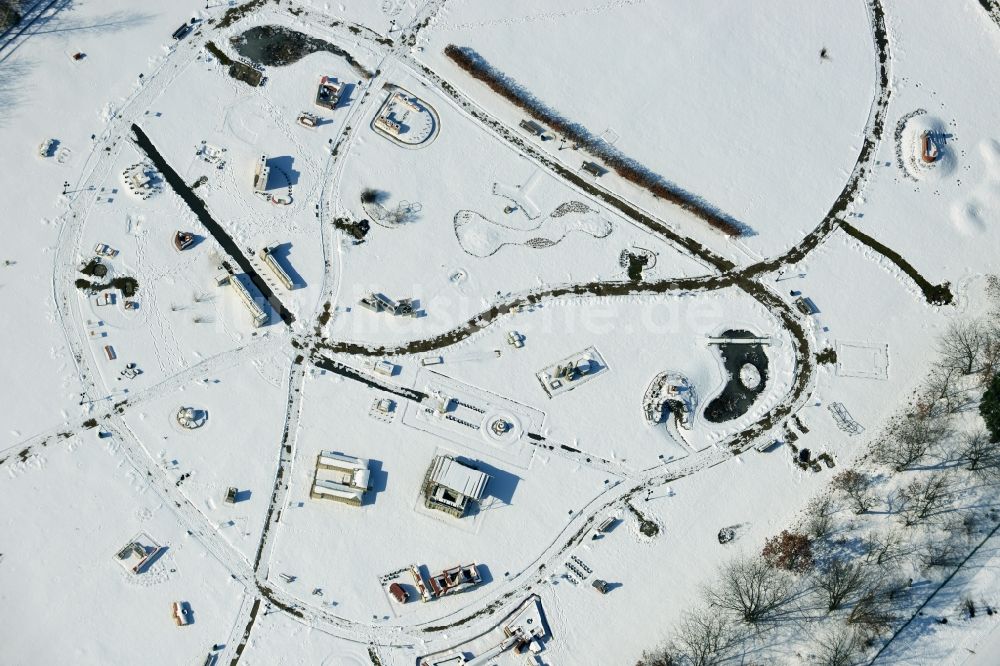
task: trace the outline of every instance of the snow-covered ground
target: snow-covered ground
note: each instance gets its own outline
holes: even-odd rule
[[[765,540],[810,518],[806,506],[844,469],[874,465],[866,453],[915,402],[950,326],[994,311],[1000,140],[994,128],[1000,24],[975,0],[931,7],[897,2],[718,4],[627,1],[306,0],[139,6],[117,0],[25,3],[25,21],[0,37],[0,181],[6,192],[0,272],[2,403],[0,438],[0,635],[5,663],[189,663],[407,665],[489,656],[500,666],[525,662],[505,640],[529,626],[520,610],[540,608],[536,665],[630,665],[670,636],[727,560],[760,552]],[[961,566],[924,568],[907,559],[908,603],[858,654],[888,664],[990,664],[999,660],[997,544],[988,538]],[[612,173],[576,178],[585,154],[519,126],[527,116],[443,55],[448,43],[471,48],[556,112],[709,207],[738,219],[750,231],[735,240]],[[283,65],[262,63],[259,88],[231,77],[227,60],[242,61],[230,39],[264,25],[295,31],[328,46]],[[461,519],[426,506],[421,487],[436,455],[451,455],[489,475],[483,496]],[[310,498],[318,454],[330,450],[368,460],[369,485],[359,506]],[[460,594],[400,604],[388,592],[415,564],[431,572],[477,563],[481,584]],[[756,660],[813,664],[820,649],[806,639],[844,615],[783,626],[748,642]],[[898,525],[898,491],[926,469],[879,475],[885,506],[841,521],[843,540]],[[226,264],[274,295],[259,329],[237,289],[218,282]],[[767,370],[746,363],[730,374],[722,351],[738,347],[728,330],[754,335]],[[976,481],[959,493],[977,521],[998,505],[994,486]],[[137,574],[118,565],[116,554],[132,541],[165,547]],[[372,311],[359,302],[373,294],[411,302],[415,316]],[[131,130],[139,126],[182,184],[157,173]],[[335,110],[314,103],[323,76],[346,85]],[[406,127],[398,141],[374,120],[387,109]],[[134,166],[151,173],[151,191],[137,193],[127,177]],[[978,422],[973,408],[952,418],[959,436]],[[947,284],[952,302],[930,304],[928,287]],[[722,423],[707,418],[724,395],[734,397]],[[795,455],[804,449],[829,463],[803,469]],[[262,155],[271,176],[255,193],[254,176]],[[201,427],[187,430],[177,418],[190,407]],[[288,275],[291,286],[264,260],[266,247]],[[191,248],[175,249],[177,231],[195,234]],[[175,603],[189,610],[187,627],[171,618]],[[107,276],[82,274],[97,255]],[[316,128],[296,122],[303,111],[321,118]],[[928,131],[936,160],[922,161]],[[719,544],[723,527],[734,528],[735,541]]]
[[[774,2],[764,6],[727,3],[673,2],[668,7],[654,2],[559,1],[530,5],[465,1],[448,3],[434,24],[422,34],[420,58],[512,126],[525,115],[467,77],[441,53],[445,45],[468,46],[560,114],[666,179],[748,225],[754,234],[743,241],[753,256],[771,256],[790,246],[827,213],[857,158],[877,80],[869,17],[864,3]],[[699,222],[608,175],[601,182],[713,247],[744,263],[748,257],[729,247],[718,233],[706,231]],[[576,170],[582,157],[573,150],[556,151],[559,141],[551,141],[554,156]],[[513,44],[545,44],[541,49],[509,48]]]

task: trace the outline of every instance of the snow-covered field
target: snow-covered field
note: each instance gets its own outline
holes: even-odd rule
[[[997,451],[974,463],[967,444],[984,424],[977,407],[1000,362],[1000,287],[995,276],[1000,202],[1000,135],[996,123],[1000,9],[972,0],[924,6],[892,0],[740,4],[648,1],[258,0],[186,5],[26,0],[22,20],[0,36],[0,181],[6,192],[0,271],[2,401],[0,437],[0,663],[305,664],[396,666],[634,664],[666,641],[689,664],[696,620],[710,617],[728,638],[709,663],[990,664],[1000,661]],[[681,191],[692,206],[731,217],[744,233],[727,238],[692,212],[611,172],[596,177],[580,170],[590,155],[554,128],[531,129],[528,115],[444,54],[449,44],[468,48],[576,129]],[[783,530],[803,535],[814,557],[799,569],[767,556],[789,594],[765,622],[732,612],[713,595],[731,562],[752,561]],[[325,450],[362,459],[361,505],[315,498],[317,458]],[[835,561],[875,569],[865,588],[827,613],[818,589]],[[429,575],[472,563],[477,581],[469,589],[421,601],[409,567]],[[932,423],[933,443],[902,465],[885,452],[913,424]],[[849,468],[867,478],[872,504],[856,513],[842,487]],[[949,490],[920,516],[913,488],[938,478]],[[334,109],[315,103],[322,77],[343,87]],[[461,518],[435,508],[445,506],[470,496]],[[264,36],[237,49],[233,41],[252,27]],[[454,457],[450,473],[436,476],[435,456]],[[191,247],[175,247],[177,231],[194,234]],[[849,657],[830,661],[832,635]],[[393,582],[411,595],[406,604],[393,599]],[[149,555],[133,572],[128,557]]]

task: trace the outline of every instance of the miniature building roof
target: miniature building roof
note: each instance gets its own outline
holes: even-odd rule
[[[368,464],[368,460],[336,453],[332,451],[321,451],[318,462],[319,465],[323,465],[338,469],[353,470],[367,470]]]
[[[431,481],[459,493],[464,496],[478,501],[482,498],[487,483],[490,477],[486,474],[461,463],[448,456],[439,456],[435,458],[431,474]]]
[[[361,501],[363,496],[364,488],[358,488],[337,483],[333,481],[325,479],[317,479],[313,486],[313,492],[318,495],[328,495],[345,499]]]

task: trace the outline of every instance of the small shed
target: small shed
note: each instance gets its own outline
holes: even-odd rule
[[[409,599],[409,595],[405,589],[398,583],[393,582],[389,587],[389,592],[396,601],[401,604],[405,604]]]
[[[584,161],[581,167],[582,170],[596,177],[600,177],[608,173],[608,170],[595,162],[591,161]]]

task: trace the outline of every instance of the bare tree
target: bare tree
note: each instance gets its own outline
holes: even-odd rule
[[[954,368],[964,375],[970,375],[982,368],[985,333],[983,323],[977,319],[953,321],[949,326],[945,333],[939,340],[939,351],[944,364]]]
[[[737,635],[727,615],[718,613],[708,608],[701,608],[684,616],[672,644],[672,653],[685,658],[684,663],[693,666],[713,666],[722,662],[730,651],[737,639]]]
[[[849,627],[840,626],[817,638],[819,649],[817,653],[818,663],[824,666],[853,666],[860,663],[860,657],[863,651],[864,641],[857,631]]]
[[[1000,442],[990,442],[990,435],[981,427],[964,434],[961,439],[959,453],[961,459],[970,471],[982,473],[987,472],[996,472],[1000,465]]]
[[[904,542],[903,535],[897,530],[893,529],[886,533],[869,532],[862,541],[862,546],[866,562],[874,563],[882,567],[888,566],[904,554],[903,546]]]
[[[885,596],[878,588],[871,588],[862,596],[852,609],[847,619],[848,624],[856,627],[867,636],[871,637],[876,636],[888,630],[892,619]]]
[[[866,473],[853,469],[849,469],[838,474],[832,481],[832,487],[847,497],[855,514],[863,514],[872,508],[877,501],[877,497],[871,492],[872,478]]]
[[[825,494],[812,500],[806,508],[807,516],[805,528],[808,533],[814,540],[823,541],[833,530],[833,516],[837,509],[835,502],[831,496]]]
[[[921,563],[924,568],[939,567],[955,567],[962,561],[967,552],[962,543],[950,538],[940,538],[932,540],[925,544],[920,554]]]
[[[706,595],[711,605],[721,609],[734,612],[746,623],[755,624],[767,619],[785,607],[790,600],[790,585],[787,575],[770,565],[760,557],[739,557],[723,565],[718,584],[706,590]]]
[[[930,405],[932,409],[938,410],[944,414],[953,414],[959,411],[969,403],[969,394],[961,386],[961,371],[950,364],[935,364],[924,383],[923,392],[923,401]]]
[[[923,460],[931,451],[938,444],[949,434],[949,428],[945,420],[927,412],[919,412],[908,415],[893,425],[888,435],[875,445],[873,453],[876,462],[889,466],[897,472],[907,469]]]
[[[936,472],[916,479],[899,491],[898,495],[901,502],[899,513],[905,525],[912,526],[927,521],[932,518],[953,501],[953,479],[947,472]]]
[[[838,609],[848,600],[863,589],[866,585],[867,579],[864,568],[860,564],[847,562],[839,558],[834,560],[817,574],[815,578],[816,588],[821,591],[826,601],[828,611],[833,611]]]
[[[680,666],[680,662],[667,647],[651,651],[645,651],[640,659],[635,666]]]

